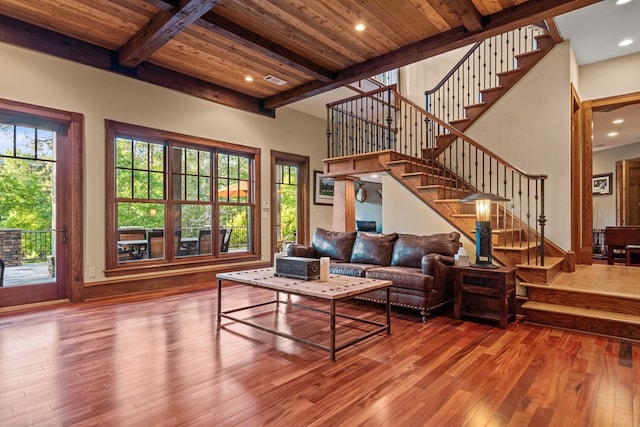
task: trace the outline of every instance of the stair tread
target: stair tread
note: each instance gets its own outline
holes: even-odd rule
[[[583,294],[596,295],[600,295],[608,297],[629,300],[636,300],[640,301],[640,295],[608,290],[602,290],[602,291],[590,289],[586,289],[564,286],[560,286],[556,284],[550,285],[525,282],[521,282],[518,284],[526,288],[539,288],[547,290],[562,292]]]
[[[537,269],[544,270],[549,270],[553,268],[562,263],[564,259],[560,257],[553,257],[545,256],[545,265],[543,266],[539,265],[519,264],[516,266],[520,268]]]
[[[515,59],[520,58],[528,56],[533,56],[538,54],[542,52],[542,50],[540,49],[536,49],[526,52],[524,52],[515,56],[517,58]]]
[[[593,309],[569,306],[535,301],[527,301],[522,305],[523,309],[528,309],[556,313],[567,314],[575,316],[586,317],[607,320],[613,320],[626,323],[640,325],[640,315],[636,315]]]
[[[511,247],[513,246],[507,246],[493,245],[493,249],[495,250],[508,251],[524,251],[529,250],[535,248],[539,246],[540,245],[532,242],[528,243],[523,241],[521,246]],[[524,266],[529,267],[529,264]],[[548,257],[544,258],[547,259]]]
[[[501,85],[498,85],[493,87],[482,89],[481,88],[480,93],[485,94],[483,93],[488,93],[490,92],[503,90],[505,88]]]

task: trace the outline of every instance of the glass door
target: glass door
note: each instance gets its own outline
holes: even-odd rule
[[[8,306],[68,298],[68,210],[69,204],[64,195],[70,193],[67,185],[69,178],[65,172],[66,147],[60,141],[65,139],[68,126],[34,117],[0,114],[0,192],[3,196],[0,202],[0,267],[1,271],[0,306]]]
[[[287,246],[292,243],[307,243],[308,227],[308,157],[294,155],[283,153],[272,152],[272,177],[273,189],[271,202],[272,206],[272,247],[273,253],[286,251]]]

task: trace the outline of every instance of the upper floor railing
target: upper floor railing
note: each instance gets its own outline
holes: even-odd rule
[[[427,111],[448,123],[465,118],[465,107],[482,103],[482,90],[500,86],[499,78],[500,74],[517,68],[517,56],[537,49],[536,36],[543,34],[544,30],[535,26],[528,26],[491,37],[475,44],[471,48],[439,83],[432,89],[425,91]]]
[[[459,199],[473,192],[493,193],[511,200],[501,209],[494,213],[492,228],[504,230],[505,246],[529,246],[534,248],[533,258],[528,259],[530,264],[544,265],[544,227],[546,222],[544,190],[546,175],[530,174],[514,166],[453,127],[398,94],[394,85],[327,105],[328,158],[356,155],[391,149],[406,158],[411,171],[424,174],[424,185],[442,185],[445,198]]]

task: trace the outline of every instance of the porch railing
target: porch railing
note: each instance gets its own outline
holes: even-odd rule
[[[21,244],[22,250],[22,261],[25,263],[42,262],[47,260],[47,256],[52,255],[52,230],[22,230]]]
[[[444,198],[459,199],[472,192],[488,192],[508,198],[510,202],[496,212],[492,220],[494,229],[502,229],[509,241],[504,242],[505,246],[534,247],[533,259],[529,254],[529,264],[544,265],[545,194],[544,190],[546,175],[530,174],[514,166],[453,127],[398,94],[395,86],[384,88],[327,105],[327,132],[329,158],[369,153],[382,150],[392,150],[409,161],[410,172],[421,172],[424,176],[424,185],[443,185]]]

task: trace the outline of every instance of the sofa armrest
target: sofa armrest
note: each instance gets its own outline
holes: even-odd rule
[[[296,257],[315,258],[319,258],[319,257],[314,247],[300,244],[290,244],[287,250],[287,255]]]
[[[423,256],[422,261],[422,273],[433,276],[434,280],[433,290],[438,293],[440,302],[453,298],[453,270],[452,266],[455,265],[454,257],[433,253]]]

